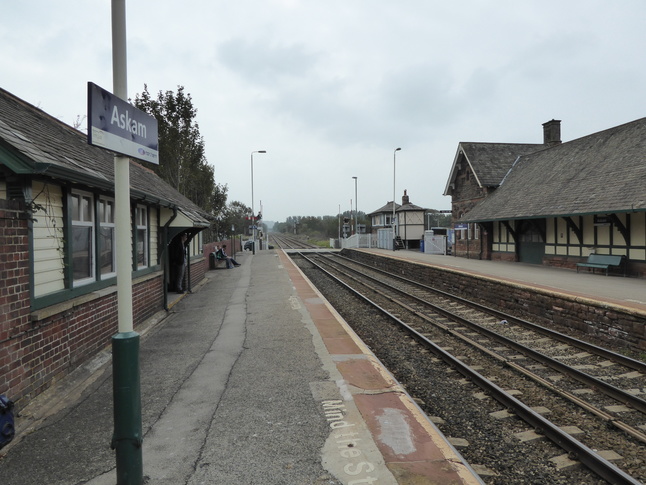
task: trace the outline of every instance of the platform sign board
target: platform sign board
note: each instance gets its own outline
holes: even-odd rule
[[[88,81],[88,143],[97,146],[134,158],[159,165],[158,144],[158,124],[155,118],[136,108],[126,101]]]

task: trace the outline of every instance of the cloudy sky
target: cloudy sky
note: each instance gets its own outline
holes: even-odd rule
[[[646,116],[646,28],[646,3],[642,0],[441,0],[185,0],[127,0],[128,90],[131,99],[147,84],[151,94],[183,87],[192,96],[209,163],[215,167],[216,180],[229,186],[229,199],[251,204],[251,151],[266,150],[267,154],[254,154],[254,197],[256,209],[263,205],[265,220],[282,221],[293,215],[336,215],[339,209],[348,211],[355,198],[356,175],[359,211],[372,212],[393,199],[393,149],[401,147],[396,157],[396,199],[399,203],[405,188],[414,204],[433,209],[450,209],[450,198],[442,196],[459,141],[542,143],[542,122],[561,119],[563,142]],[[70,125],[86,112],[88,80],[112,91],[110,0],[24,0],[3,9],[0,31],[0,86]]]

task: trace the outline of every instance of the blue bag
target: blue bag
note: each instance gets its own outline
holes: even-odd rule
[[[8,444],[13,438],[15,434],[13,410],[14,403],[5,396],[0,394],[0,448],[1,448]]]

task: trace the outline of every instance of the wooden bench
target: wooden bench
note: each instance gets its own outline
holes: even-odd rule
[[[592,253],[588,257],[587,261],[584,263],[576,263],[578,273],[580,267],[591,268],[593,273],[594,273],[596,269],[601,269],[605,270],[606,277],[608,274],[609,268],[617,268],[623,271],[623,275],[626,276],[626,271],[624,262],[625,256],[608,255],[604,255]]]

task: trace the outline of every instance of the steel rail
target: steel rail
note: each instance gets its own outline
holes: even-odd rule
[[[625,366],[646,374],[646,363],[595,345],[590,343],[541,326],[520,318],[505,313],[484,305],[477,303],[410,279],[366,264],[335,253],[335,257],[341,258],[412,285],[435,293],[489,314],[501,320],[505,319],[509,321],[533,330],[537,332],[602,357],[610,359]]]
[[[314,249],[318,247],[314,245],[307,243],[301,241],[296,238],[290,238],[290,237],[271,235],[272,239],[278,244],[281,249],[291,249],[295,250],[302,249]]]
[[[480,350],[484,353],[540,384],[555,393],[602,419],[636,439],[646,444],[646,434],[606,412],[566,391],[559,389],[535,373],[525,368],[497,353],[490,350],[479,343],[418,311],[405,303],[374,287],[368,287],[390,301],[405,308],[434,326]],[[491,331],[459,316],[455,315],[440,308],[440,315],[450,319],[457,320],[464,325],[488,336],[510,347],[508,339],[497,334],[490,335]],[[619,389],[600,381],[611,389],[605,394],[616,399],[618,398],[613,395],[619,393],[619,397],[626,397],[629,401],[633,396]],[[434,306],[417,297],[408,294],[397,288],[391,288],[397,292],[415,300],[434,309]],[[517,350],[526,353],[534,351],[521,345]],[[564,365],[567,374],[577,370]],[[366,275],[362,275],[390,288],[390,286]],[[351,275],[344,273],[348,277],[365,285]],[[560,372],[565,372],[558,366],[551,366]],[[358,273],[350,267],[346,269]],[[550,362],[542,362],[548,365]],[[539,356],[544,357],[540,352]],[[584,374],[586,377],[593,378]]]
[[[484,334],[490,338],[526,355],[535,360],[542,363],[587,385],[595,388],[612,398],[646,414],[646,401],[638,397],[577,369],[573,368],[539,352],[529,348],[463,317],[455,314],[450,311],[426,301],[380,280],[350,268],[345,268],[362,276],[387,287],[391,290],[414,300],[430,308],[435,312],[447,318],[456,320],[472,329]],[[458,298],[459,302],[471,307],[463,298]],[[446,294],[442,296],[451,296]]]
[[[598,417],[636,439],[642,442],[646,443],[646,434],[597,407],[564,390],[558,388],[548,381],[537,374],[493,351],[463,334],[452,329],[433,319],[402,302],[379,290],[373,287],[367,286],[374,291],[390,301],[405,308],[417,316],[454,337],[476,348],[496,360],[533,380],[547,389],[556,394]],[[356,281],[360,281],[349,275],[347,275]]]
[[[574,438],[492,382],[444,350],[394,315],[332,274],[324,268],[302,253],[298,253],[304,258],[348,290],[406,330],[436,355],[499,402],[509,408],[518,416],[564,450],[575,455],[578,460],[601,477],[616,485],[644,485],[579,441]]]

